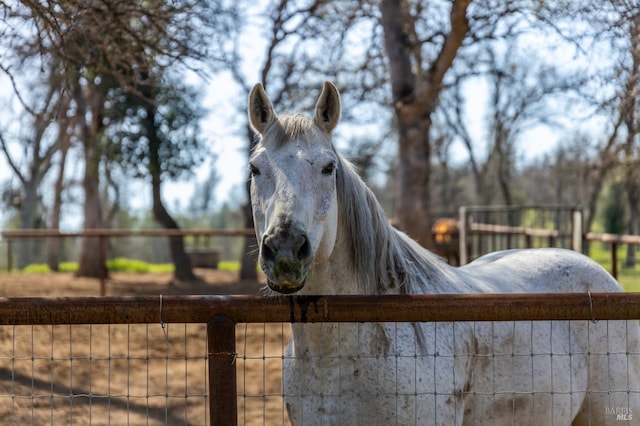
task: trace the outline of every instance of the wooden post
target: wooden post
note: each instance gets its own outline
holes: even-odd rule
[[[470,247],[467,240],[468,238],[468,230],[466,210],[463,206],[459,210],[459,263],[461,267],[469,262],[469,254],[466,248]]]
[[[525,248],[527,248],[528,249],[533,247],[532,236],[528,234],[525,234]]]
[[[612,275],[617,281],[617,242],[612,242],[611,245],[611,249],[612,269]]]
[[[99,235],[99,251],[100,273],[100,296],[106,296],[106,277],[108,272],[106,262],[106,237],[103,235]]]
[[[575,251],[582,252],[583,248],[583,235],[582,230],[583,226],[582,221],[582,211],[579,209],[574,209],[572,216],[572,237],[571,248]]]
[[[221,316],[216,316],[207,323],[209,382],[209,402],[210,424],[214,426],[237,426],[237,389],[236,374],[235,327],[236,323],[231,319]]]
[[[7,249],[7,264],[8,272],[11,272],[12,268],[13,259],[12,256],[12,241],[11,239],[7,239],[8,248]]]

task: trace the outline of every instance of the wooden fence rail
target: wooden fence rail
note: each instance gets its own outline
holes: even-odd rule
[[[9,247],[7,254],[8,270],[13,264],[11,244],[12,240],[28,238],[69,238],[96,237],[101,239],[100,247],[102,251],[106,247],[105,242],[108,238],[131,237],[160,237],[183,236],[210,237],[228,237],[253,236],[255,232],[253,229],[146,229],[139,230],[119,229],[94,229],[72,232],[61,232],[57,230],[51,230],[30,229],[28,230],[16,230],[0,231],[0,240],[7,240]],[[610,249],[612,264],[612,275],[617,279],[617,247],[622,244],[631,244],[640,245],[640,235],[622,235],[590,232],[585,234],[563,234],[556,230],[503,225],[476,223],[469,223],[466,228],[461,229],[460,247],[461,265],[468,262],[467,250],[468,246],[467,242],[468,234],[487,235],[521,235],[525,237],[527,249],[532,246],[531,238],[547,238],[550,242],[559,238],[572,238],[572,249],[580,251],[583,245],[577,240],[596,241],[610,244]],[[104,295],[104,283],[101,281],[101,295]],[[579,225],[575,225],[576,229],[579,229]],[[107,255],[102,253],[103,258]]]
[[[228,237],[251,236],[255,235],[254,229],[192,229],[188,230],[182,229],[142,229],[138,230],[124,229],[90,229],[73,232],[62,232],[58,230],[36,229],[24,229],[22,230],[10,230],[0,231],[0,240],[6,240],[8,245],[7,256],[7,269],[11,270],[13,266],[13,257],[12,242],[16,240],[33,238],[31,239],[52,238],[56,239],[73,238],[81,238],[90,237],[99,239],[99,255],[103,264],[106,260],[106,243],[109,238],[134,237],[174,237],[178,236],[211,237]],[[101,270],[102,274],[100,278],[100,296],[106,296],[106,277],[103,270]]]
[[[211,237],[220,236],[251,236],[255,234],[254,229],[141,229],[137,230],[127,229],[89,229],[81,231],[69,232],[62,232],[58,230],[36,229],[24,229],[22,230],[6,230],[0,232],[0,237],[7,240],[25,238],[56,238],[99,237],[125,237],[148,236],[154,237],[175,236],[207,236]]]

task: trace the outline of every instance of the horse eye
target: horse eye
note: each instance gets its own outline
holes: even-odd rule
[[[250,163],[249,164],[249,169],[252,176],[255,176],[260,175],[260,171],[254,164]]]
[[[335,169],[336,169],[336,165],[335,162],[330,162],[330,163],[323,167],[322,172],[323,175],[332,175]]]

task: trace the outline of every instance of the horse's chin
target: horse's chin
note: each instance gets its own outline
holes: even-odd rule
[[[275,282],[267,279],[267,284],[270,289],[274,291],[282,294],[289,295],[294,293],[300,290],[304,287],[306,279],[301,280],[303,281],[281,281]]]

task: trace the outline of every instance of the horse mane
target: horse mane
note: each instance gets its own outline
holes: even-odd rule
[[[339,223],[350,245],[350,250],[356,274],[361,277],[364,286],[361,290],[366,294],[381,294],[390,293],[411,294],[440,293],[452,292],[446,284],[444,263],[434,254],[425,249],[390,224],[375,196],[362,180],[350,163],[331,145],[339,160],[337,180],[337,192],[339,207]]]

